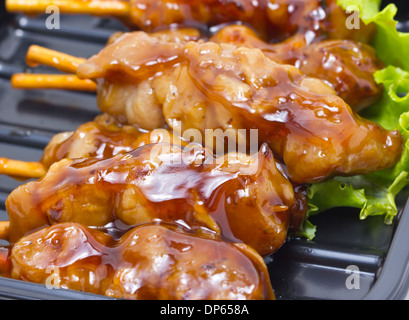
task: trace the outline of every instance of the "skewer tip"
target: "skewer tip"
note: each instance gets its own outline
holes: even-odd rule
[[[44,166],[39,162],[28,162],[17,160],[10,159],[6,158],[0,158],[0,174],[8,175],[13,177],[31,179],[31,178],[36,179],[43,177],[46,173]]]
[[[94,81],[87,79],[80,79],[75,75],[68,75],[46,74],[30,74],[21,73],[15,74],[11,77],[11,84],[14,89],[54,89],[65,90],[82,91],[95,92],[97,89],[97,85]]]
[[[100,16],[108,15],[113,16],[125,17],[129,14],[130,8],[128,1],[108,0],[94,0],[90,1],[78,0],[6,0],[6,8],[8,12],[22,12],[28,14],[39,14],[46,13],[50,6],[56,6],[61,13],[70,14],[88,14]]]

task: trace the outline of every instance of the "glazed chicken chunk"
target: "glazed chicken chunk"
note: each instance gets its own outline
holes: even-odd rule
[[[223,28],[209,40],[219,43],[228,43],[244,47],[261,49],[267,57],[278,63],[295,65],[305,75],[320,79],[329,84],[342,99],[352,107],[354,111],[358,112],[379,100],[383,91],[381,86],[376,83],[373,74],[384,67],[383,63],[377,58],[375,51],[371,46],[363,43],[346,40],[327,40],[319,41],[308,44],[304,35],[300,34],[294,36],[279,44],[269,44],[260,39],[253,30],[244,26],[234,25]]]
[[[73,132],[63,132],[54,136],[45,148],[42,158],[40,161],[47,170],[53,164],[63,159],[91,158],[104,159],[112,157],[120,153],[126,153],[148,144],[167,142],[180,145],[188,145],[188,142],[179,137],[175,136],[171,131],[163,128],[159,128],[151,131],[141,130],[133,126],[127,125],[120,125],[112,117],[107,114],[101,114],[92,121],[86,123],[80,126]]]
[[[43,284],[51,284],[59,288],[71,289],[104,295],[115,298],[147,300],[271,300],[275,298],[271,286],[267,269],[263,259],[251,248],[243,244],[232,244],[183,232],[169,226],[149,225],[136,228],[131,230],[118,240],[105,233],[74,223],[63,223],[46,228],[21,239],[12,246],[8,274],[11,278]],[[51,275],[53,280],[49,281]]]
[[[351,18],[349,13],[337,4],[336,0],[56,0],[41,1],[32,0],[6,0],[6,7],[9,12],[24,12],[28,14],[44,13],[48,6],[55,5],[59,7],[61,13],[72,14],[84,14],[100,16],[113,16],[123,21],[128,27],[149,32],[178,27],[193,27],[198,28],[205,32],[213,27],[217,27],[224,24],[241,22],[254,28],[267,40],[274,41],[281,41],[297,33],[303,33],[311,40],[319,38],[349,39],[368,43],[372,38],[375,30],[373,26],[367,26],[356,17],[352,28],[347,25]]]

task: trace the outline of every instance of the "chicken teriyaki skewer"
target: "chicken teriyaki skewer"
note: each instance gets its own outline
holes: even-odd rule
[[[15,159],[4,158],[0,158],[0,173],[21,179],[35,179],[43,177],[52,164],[63,159],[90,158],[96,158],[100,159],[112,157],[120,153],[130,152],[144,145],[156,143],[165,142],[188,146],[188,141],[176,136],[169,130],[162,128],[149,131],[139,129],[133,126],[127,125],[119,125],[109,114],[102,114],[97,116],[94,120],[83,124],[72,132],[62,132],[53,136],[45,148],[41,159],[37,162],[27,162]]]
[[[251,248],[242,243],[228,243],[210,238],[197,236],[193,233],[183,232],[175,227],[163,225],[148,225],[134,228],[118,239],[100,231],[75,223],[61,223],[42,229],[21,239],[12,246],[9,255],[0,261],[0,272],[2,276],[46,285],[50,283],[50,268],[53,272],[52,286],[103,295],[114,298],[145,300],[271,300],[275,299],[267,268],[263,259]]]

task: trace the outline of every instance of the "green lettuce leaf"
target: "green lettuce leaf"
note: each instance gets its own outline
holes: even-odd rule
[[[380,124],[388,130],[399,130],[406,141],[401,159],[394,167],[370,174],[350,177],[335,177],[319,183],[308,185],[308,198],[309,204],[308,217],[336,207],[350,207],[360,209],[360,219],[365,219],[369,216],[381,215],[385,217],[385,223],[391,224],[398,212],[396,198],[405,187],[409,185],[409,93],[409,35],[396,30],[397,23],[394,19],[397,12],[396,5],[390,4],[379,13],[380,0],[338,0],[338,4],[350,11],[358,10],[361,18],[366,24],[374,23],[378,29],[372,44],[375,48],[379,57],[384,61],[387,67],[374,74],[376,82],[383,85],[385,89],[384,94],[380,101],[366,110],[361,115]],[[310,239],[314,239],[316,227],[307,219],[301,234]]]
[[[406,58],[409,56],[409,34],[400,32],[398,32],[396,27],[398,22],[394,19],[397,13],[397,6],[391,3],[380,12],[379,11],[381,0],[338,0],[337,3],[350,12],[358,10],[361,18],[365,24],[373,23],[376,25],[377,31],[372,44],[375,48],[380,59],[388,65],[394,65],[409,71],[409,59]]]
[[[383,84],[385,91],[383,97],[377,103],[361,113],[362,116],[380,124],[385,128],[389,130],[401,129],[398,126],[401,115],[409,111],[409,95],[406,95],[409,87],[409,73],[397,67],[389,66],[384,69],[379,71],[374,74],[375,80],[378,84]]]

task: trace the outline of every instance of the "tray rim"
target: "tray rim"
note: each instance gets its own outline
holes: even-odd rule
[[[401,215],[396,223],[396,229],[394,232],[390,247],[384,260],[379,273],[376,277],[373,285],[367,294],[361,300],[409,300],[409,248],[407,245],[407,236],[409,233],[409,198],[401,211]]]

